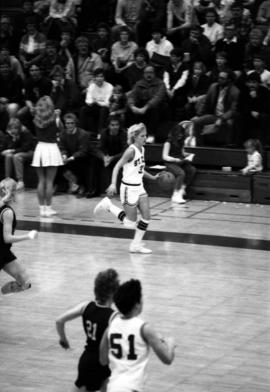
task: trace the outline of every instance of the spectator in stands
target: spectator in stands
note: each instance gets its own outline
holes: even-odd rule
[[[17,43],[15,39],[14,32],[14,28],[10,17],[6,15],[1,15],[0,20],[0,47],[5,47],[9,48],[11,54],[15,54],[17,50]]]
[[[40,66],[36,64],[34,64],[29,67],[29,76],[25,79],[23,87],[24,93],[24,106],[20,109],[19,114],[20,118],[29,118],[29,114],[33,115],[36,102],[42,97],[46,95],[50,95],[52,88],[52,84],[51,80],[43,76]]]
[[[64,117],[64,128],[61,132],[59,138],[59,147],[62,154],[64,166],[62,168],[64,177],[68,180],[69,186],[69,192],[74,194],[79,192],[79,188],[84,191],[86,187],[86,176],[88,160],[89,134],[85,131],[77,126],[77,117],[72,113],[67,113]]]
[[[7,125],[9,121],[9,116],[7,108],[8,106],[8,99],[4,97],[0,97],[0,131],[2,132],[6,132]]]
[[[111,46],[110,33],[110,29],[108,25],[104,23],[100,23],[97,27],[97,36],[98,37],[93,40],[93,48],[95,52],[99,55],[102,61],[105,70],[109,69],[110,60]]]
[[[230,23],[225,25],[224,34],[224,38],[217,41],[215,47],[216,53],[221,52],[225,52],[227,56],[228,65],[233,71],[238,71],[240,76],[240,71],[242,70],[243,66],[244,46],[237,36],[236,26]]]
[[[249,175],[261,172],[263,169],[263,159],[262,155],[263,153],[263,149],[261,143],[258,139],[249,139],[245,142],[244,146],[247,153],[247,166],[242,169],[241,171],[243,175]]]
[[[267,68],[269,68],[270,66],[270,48],[266,46],[263,45],[263,40],[264,36],[262,32],[259,28],[255,28],[250,31],[249,41],[246,46],[245,51],[244,64],[246,69],[248,70],[252,70],[253,68],[253,60],[254,56],[259,55],[263,56]]]
[[[103,68],[101,57],[97,53],[93,52],[93,50],[89,43],[87,37],[81,36],[76,39],[75,44],[77,50],[77,54],[74,59],[75,69],[75,75],[77,83],[82,92],[84,95],[89,84],[93,79],[93,74],[95,70]]]
[[[117,0],[117,2],[115,14],[115,19],[116,27],[115,25],[112,31],[114,40],[118,39],[117,38],[117,34],[119,33],[119,28],[123,26],[127,26],[133,34],[134,36],[136,33],[136,28],[139,17],[140,10],[141,8],[142,0],[136,0],[138,1],[130,0]]]
[[[46,24],[47,35],[49,39],[53,39],[56,40],[61,34],[63,28],[67,27],[72,28],[75,33],[75,28],[77,24],[76,13],[76,5],[78,2],[78,0],[49,0],[49,13],[45,20]]]
[[[206,69],[205,65],[201,62],[195,62],[192,71],[189,76],[186,83],[185,90],[187,98],[187,102],[185,106],[185,119],[189,119],[195,116],[200,112],[206,96],[206,94],[211,83],[209,78],[206,73]]]
[[[106,126],[107,121],[109,113],[109,108],[110,100],[113,90],[113,86],[105,80],[104,73],[103,69],[96,69],[94,72],[94,81],[89,86],[86,93],[86,99],[85,101],[86,105],[81,109],[80,116],[80,124],[82,128],[90,132],[95,138],[100,136],[101,132]]]
[[[7,99],[9,103],[17,103],[21,105],[23,100],[22,97],[22,89],[23,83],[21,77],[13,73],[12,70],[10,61],[4,56],[0,54],[0,97]]]
[[[155,141],[155,137],[158,125],[163,118],[168,115],[169,109],[167,100],[166,87],[163,81],[156,77],[155,70],[153,66],[148,65],[144,70],[144,77],[136,83],[131,92],[128,98],[128,105],[131,112],[130,121],[132,123],[136,123],[143,122],[147,128],[149,136],[147,140],[148,143],[152,143]]]
[[[53,102],[56,110],[60,108],[61,114],[65,114],[69,112],[74,112],[72,113],[78,112],[81,102],[81,95],[77,85],[74,81],[66,79],[64,69],[60,65],[56,65],[51,72],[50,77],[52,79],[52,83],[51,98]]]
[[[127,99],[126,95],[123,90],[123,88],[121,85],[118,85],[114,86],[112,94],[110,98],[110,103],[109,108],[110,116],[118,116],[124,124],[125,118],[125,116],[127,108]]]
[[[43,69],[44,74],[46,77],[50,77],[50,75],[53,69],[56,65],[59,65],[65,69],[65,68],[67,64],[67,59],[63,57],[58,54],[59,47],[59,43],[57,41],[49,40],[46,43],[46,54],[45,56],[40,63],[41,68]]]
[[[6,142],[6,149],[0,153],[4,156],[5,162],[5,177],[13,177],[13,169],[14,169],[17,182],[17,190],[24,190],[24,164],[30,162],[33,156],[34,144],[34,139],[30,131],[25,128],[21,123],[19,119],[11,119],[8,124],[7,128],[7,132],[8,136]]]
[[[204,104],[199,115],[193,118],[194,131],[197,141],[197,145],[203,145],[203,128],[207,125],[212,125],[211,133],[217,133],[226,127],[226,134],[227,144],[231,144],[233,139],[232,131],[233,119],[235,118],[239,95],[239,90],[233,83],[232,74],[228,71],[219,72],[219,78],[218,82],[211,85],[207,92]]]
[[[29,17],[26,21],[26,34],[22,38],[20,42],[19,57],[24,69],[28,70],[31,65],[39,63],[43,58],[45,54],[45,50],[46,38],[42,33],[38,32],[37,27],[37,21],[35,17]]]
[[[169,136],[163,147],[162,158],[166,165],[166,170],[173,174],[175,177],[175,182],[174,189],[172,197],[172,202],[180,204],[186,203],[184,196],[186,193],[186,189],[192,182],[194,178],[196,171],[195,167],[191,163],[187,158],[188,154],[184,153],[185,130],[177,123],[170,132]]]
[[[209,40],[203,33],[203,29],[199,26],[192,26],[190,30],[189,36],[182,44],[181,48],[186,57],[190,62],[191,64],[197,61],[203,61],[207,68],[211,67],[213,63],[213,57],[212,46]]]
[[[210,77],[211,82],[216,82],[218,81],[219,73],[225,71],[227,71],[229,67],[228,66],[227,53],[225,52],[217,52],[215,56],[215,64],[212,69],[208,72],[208,76]]]
[[[269,27],[270,21],[270,1],[268,0],[261,2],[257,15],[256,20],[258,24],[264,28],[264,31],[267,31]]]
[[[213,46],[215,45],[217,41],[223,38],[223,27],[221,24],[217,23],[217,14],[215,10],[213,9],[207,9],[205,15],[206,19],[206,23],[201,26],[203,29],[203,34],[208,38],[212,45]]]
[[[137,42],[139,46],[144,47],[148,41],[150,41],[153,26],[159,26],[165,29],[166,21],[166,14],[167,0],[142,0],[141,7],[139,16],[139,20],[137,24]]]
[[[167,33],[171,41],[177,46],[181,41],[186,36],[187,32],[192,25],[196,24],[196,18],[194,10],[193,3],[182,0],[169,0],[167,7]]]
[[[137,48],[138,47],[136,43],[130,40],[130,34],[129,30],[126,26],[122,26],[119,30],[120,39],[112,45],[111,52],[111,60],[114,70],[116,74],[121,74],[133,63],[134,59],[134,53]]]
[[[57,144],[57,137],[59,130],[56,124],[56,116],[51,98],[49,96],[45,96],[39,99],[35,107],[35,112],[34,123],[36,128],[37,144],[34,153],[32,164],[33,167],[36,167],[38,178],[38,183],[37,192],[41,216],[49,217],[58,213],[51,207],[53,192],[53,187],[54,181],[58,167],[63,165],[63,162],[61,154]]]
[[[170,60],[170,54],[173,48],[173,47],[172,43],[168,40],[167,40],[165,36],[162,28],[158,26],[154,26],[152,30],[152,40],[150,41],[146,44],[146,50],[148,51],[149,57],[152,63],[163,66],[168,64]]]
[[[249,138],[257,138],[261,141],[263,145],[269,145],[270,141],[269,131],[270,123],[270,91],[265,87],[260,85],[260,75],[254,72],[247,75],[246,85],[246,89],[243,89],[240,94],[238,110],[240,114],[240,119],[242,126],[242,134],[240,139],[240,143]]]
[[[128,91],[132,90],[131,89],[135,84],[135,83],[143,77],[143,72],[149,61],[149,56],[147,51],[143,48],[138,48],[134,53],[134,61],[126,70],[124,75],[125,79],[125,85]]]
[[[10,63],[11,67],[11,71],[16,75],[20,76],[22,80],[25,76],[21,65],[19,61],[15,56],[10,54],[10,52],[9,48],[5,47],[2,47],[0,50],[0,56],[1,54],[2,58],[6,58]]]
[[[270,79],[270,71],[266,69],[265,64],[264,57],[259,54],[258,54],[254,56],[253,61],[253,70],[249,71],[248,70],[248,74],[255,72],[259,74],[261,83],[266,87]]]
[[[225,20],[225,24],[227,23],[235,25],[236,29],[236,33],[239,38],[240,34],[240,29],[244,26],[247,33],[248,35],[252,27],[252,21],[250,11],[246,8],[244,8],[244,5],[242,0],[237,0],[232,3],[232,4],[226,15]]]
[[[185,103],[185,97],[183,100],[183,96],[182,92],[187,80],[189,74],[189,70],[186,63],[183,60],[183,53],[180,48],[176,48],[171,51],[170,56],[170,64],[167,66],[163,76],[163,80],[167,89],[167,93],[171,101],[171,105],[174,119],[178,120],[182,119],[183,104]]]
[[[108,128],[103,131],[99,143],[99,150],[100,156],[103,161],[103,166],[100,178],[102,183],[101,186],[101,190],[105,190],[110,185],[112,173],[114,167],[117,162],[121,157],[126,148],[127,142],[127,138],[126,131],[121,128],[121,119],[116,116],[112,116],[109,120],[109,124]]]
[[[73,35],[69,28],[65,28],[61,33],[60,44],[59,43],[60,48],[58,52],[58,54],[62,59],[63,57],[63,63],[66,64],[65,69],[65,74],[66,78],[75,81],[75,67],[73,57],[74,52],[73,41]]]

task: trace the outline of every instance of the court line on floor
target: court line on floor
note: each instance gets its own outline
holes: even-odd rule
[[[202,245],[224,247],[265,251],[270,251],[270,242],[269,240],[234,237],[220,236],[204,234],[181,233],[164,231],[148,231],[144,239],[153,241],[181,243],[196,245]],[[129,239],[133,238],[134,232],[133,230],[117,227],[88,225],[70,224],[55,222],[32,221],[18,220],[18,229],[23,230],[30,230],[35,229],[42,232],[61,233],[77,235],[81,235],[101,237],[120,238]]]

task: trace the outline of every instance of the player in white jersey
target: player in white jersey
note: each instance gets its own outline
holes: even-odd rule
[[[139,280],[131,280],[121,285],[115,295],[115,304],[120,313],[114,317],[109,326],[102,339],[100,347],[100,362],[104,365],[109,364],[111,371],[111,376],[108,383],[107,392],[143,392],[145,381],[150,348],[152,348],[160,360],[166,364],[171,364],[174,358],[174,352],[175,346],[172,338],[165,339],[161,339],[151,326],[142,320],[139,316],[142,310],[142,292],[141,285]]]
[[[108,197],[103,198],[94,209],[94,215],[100,210],[106,210],[110,212],[114,215],[128,228],[136,229],[134,239],[130,246],[130,252],[148,254],[153,252],[149,249],[145,248],[141,242],[148,226],[150,218],[150,212],[148,196],[143,185],[143,177],[154,181],[159,175],[153,176],[145,171],[144,149],[144,145],[146,141],[147,134],[145,125],[141,123],[131,126],[128,130],[128,142],[129,146],[114,168],[112,176],[112,181],[107,191],[109,196],[113,196],[117,192],[116,187],[117,180],[120,169],[123,168],[123,176],[120,191],[120,198],[123,206],[123,210],[114,205]],[[141,214],[141,219],[137,222],[137,207]]]

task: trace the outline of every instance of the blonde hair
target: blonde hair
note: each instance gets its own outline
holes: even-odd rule
[[[145,124],[141,123],[137,124],[135,124],[128,128],[127,137],[127,142],[129,145],[134,143],[136,138],[141,132],[146,130],[146,128]]]
[[[48,96],[42,96],[37,102],[35,108],[35,114],[34,119],[33,121],[36,126],[40,128],[45,128],[55,122],[54,104],[53,103],[52,99]]]
[[[4,178],[0,183],[0,195],[2,203],[6,204],[11,201],[15,199],[17,185],[16,181],[11,178]]]

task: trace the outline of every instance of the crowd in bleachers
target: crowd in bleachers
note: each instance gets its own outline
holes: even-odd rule
[[[21,5],[21,10],[10,14],[2,12],[0,19],[0,153],[5,164],[5,176],[14,175],[19,182],[19,189],[24,187],[23,166],[25,161],[31,162],[35,143],[35,127],[33,121],[36,103],[41,97],[49,95],[53,101],[59,133],[58,142],[64,161],[64,169],[60,171],[67,180],[70,192],[91,196],[108,185],[112,167],[126,147],[125,128],[136,122],[145,122],[148,132],[148,143],[166,141],[170,129],[177,123],[190,119],[189,136],[193,137],[197,145],[242,146],[247,139],[259,139],[264,147],[270,144],[270,0],[252,0],[40,0],[36,1],[24,0]],[[104,184],[97,184],[96,171],[103,174],[98,176]]]

